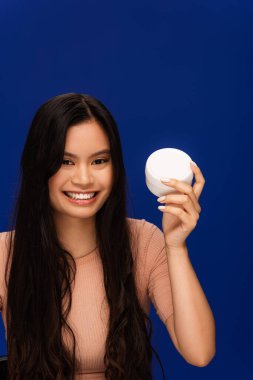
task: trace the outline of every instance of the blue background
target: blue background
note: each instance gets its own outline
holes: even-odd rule
[[[132,217],[143,218],[161,227],[162,214],[157,208],[157,199],[146,188],[144,173],[146,159],[156,149],[171,147],[182,149],[198,164],[206,180],[200,203],[202,211],[198,224],[187,240],[189,256],[214,314],[216,322],[217,348],[216,356],[208,366],[200,368],[189,365],[176,351],[163,324],[152,306],[151,313],[154,329],[152,343],[161,357],[167,380],[228,378],[249,380],[253,378],[252,277],[252,162],[250,150],[252,144],[253,54],[252,42],[253,32],[253,1],[217,0],[126,1],[31,1],[1,0],[0,25],[1,47],[0,73],[1,181],[0,231],[6,230],[17,184],[20,156],[32,118],[38,107],[50,97],[67,92],[79,92],[91,94],[104,102],[114,116],[119,128],[130,189]],[[0,328],[0,354],[7,352],[2,322]],[[154,358],[153,366],[157,379],[163,379],[158,362]]]

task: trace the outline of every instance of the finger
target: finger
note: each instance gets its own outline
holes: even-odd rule
[[[194,218],[199,219],[199,214],[195,207],[195,206],[192,200],[188,195],[184,194],[169,194],[165,196],[159,198],[156,200],[167,205],[173,203],[177,204],[181,206],[181,208],[184,208],[188,213],[194,217]]]
[[[188,196],[185,194],[167,194],[157,199],[158,202],[165,203],[169,202],[178,203],[182,204],[188,200]]]
[[[203,175],[199,167],[194,165],[191,163],[190,163],[192,171],[193,170],[195,178],[195,183],[193,187],[193,190],[195,194],[198,200],[203,190],[203,188],[205,184],[205,180]]]
[[[202,212],[201,211],[201,208],[198,202],[197,198],[193,189],[192,186],[187,183],[183,181],[178,180],[174,178],[173,178],[169,181],[160,180],[169,186],[174,188],[178,190],[178,191],[188,195],[191,198],[194,205],[198,213]]]
[[[188,226],[193,227],[196,225],[196,221],[191,215],[186,212],[181,208],[168,205],[163,207],[165,208],[164,209],[160,209],[159,207],[159,210],[163,212],[170,213],[178,217],[183,223],[183,224],[189,228],[190,227]]]

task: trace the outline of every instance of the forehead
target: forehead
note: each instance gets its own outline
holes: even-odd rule
[[[69,127],[67,132],[65,144],[65,151],[67,151],[81,155],[82,153],[91,154],[102,149],[109,149],[110,145],[109,140],[106,134],[102,128],[97,122],[92,120],[93,121],[86,121],[76,125]]]

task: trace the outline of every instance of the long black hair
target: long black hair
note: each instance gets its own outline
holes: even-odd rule
[[[140,305],[137,295],[133,269],[132,242],[133,237],[128,223],[126,206],[127,202],[126,177],[119,133],[114,119],[106,107],[98,100],[90,95],[70,93],[57,96],[44,103],[37,111],[30,127],[21,157],[20,182],[18,193],[10,224],[8,259],[5,275],[5,279],[8,291],[7,302],[7,343],[9,380],[73,380],[80,364],[76,357],[76,342],[74,333],[67,321],[72,302],[71,285],[76,275],[76,264],[71,254],[62,247],[58,239],[49,200],[48,179],[58,171],[62,165],[67,129],[84,121],[96,120],[109,138],[113,170],[113,185],[110,195],[96,215],[96,230],[99,253],[102,261],[106,294],[110,312],[105,354],[104,359],[106,380],[152,380],[151,370],[152,348],[150,341],[152,333],[152,325],[151,321]],[[63,330],[69,334],[72,344],[71,349],[65,345],[62,334]]]

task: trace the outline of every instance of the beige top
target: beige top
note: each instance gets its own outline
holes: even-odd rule
[[[73,296],[72,307],[67,320],[75,334],[77,347],[77,355],[79,355],[81,367],[76,376],[76,380],[100,380],[105,379],[104,373],[105,369],[103,362],[103,358],[105,353],[105,342],[108,331],[107,326],[109,315],[109,308],[106,301],[104,288],[102,263],[97,249],[85,256],[75,259],[77,269],[75,283],[73,287],[72,298]],[[172,294],[163,232],[155,225],[143,219],[139,219],[127,218],[130,224],[131,229],[134,229],[137,239],[131,244],[138,249],[133,251],[134,267],[135,271],[134,276],[136,282],[138,298],[144,311],[149,314],[151,301],[154,306],[159,317],[165,325],[168,331],[166,323],[167,320],[173,312]],[[7,337],[5,308],[6,302],[6,289],[4,281],[4,275],[5,261],[7,252],[5,242],[5,237],[8,232],[1,232],[0,237],[0,310],[5,328],[5,337]]]

